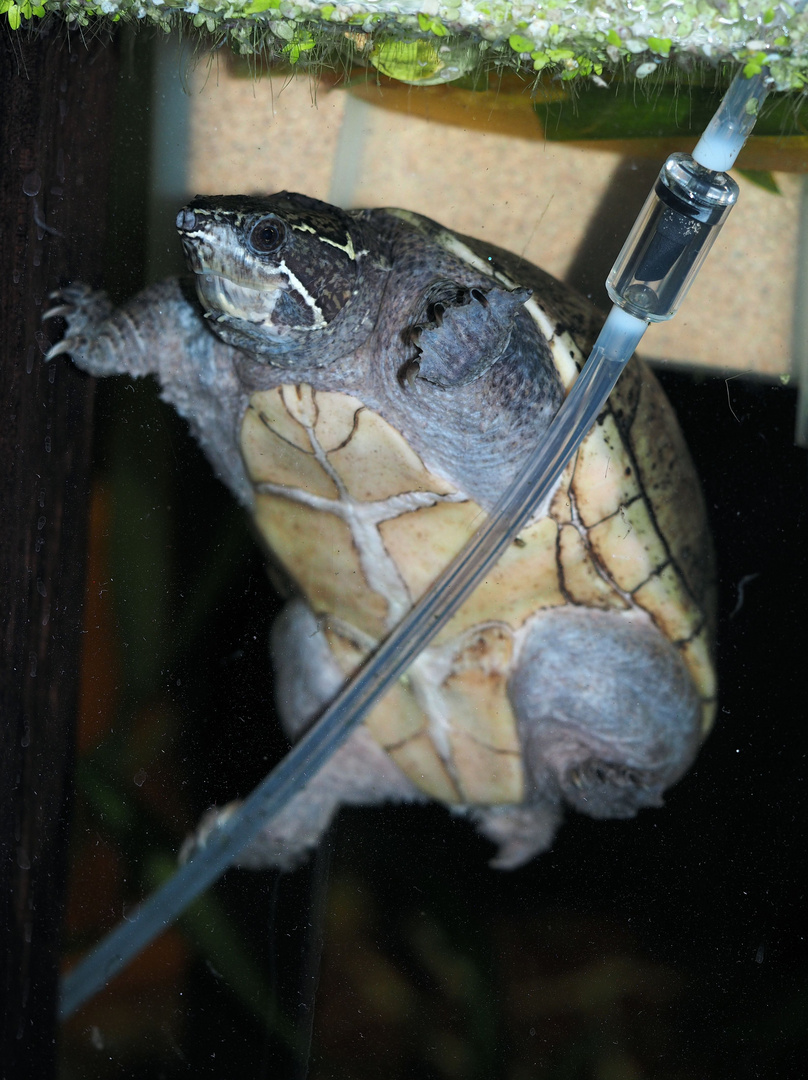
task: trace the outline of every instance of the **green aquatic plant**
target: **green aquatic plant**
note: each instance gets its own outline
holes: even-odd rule
[[[380,70],[404,82],[448,81],[465,76],[477,61],[441,65],[447,54],[480,55],[486,66],[531,74],[549,69],[565,80],[596,77],[627,64],[635,78],[646,78],[662,64],[728,61],[740,62],[749,76],[766,65],[780,90],[802,90],[808,78],[807,32],[808,17],[801,2],[772,4],[769,0],[734,0],[728,5],[711,0],[684,0],[674,5],[664,0],[647,0],[639,4],[621,0],[547,0],[541,3],[498,0],[422,0],[419,10],[405,0],[360,0],[323,4],[310,0],[63,0],[22,1],[0,0],[0,12],[15,30],[51,14],[83,27],[99,19],[124,20],[155,24],[165,30],[184,27],[216,35],[217,41],[228,40],[238,54],[263,54],[270,60],[317,67],[365,54],[370,60],[385,54]]]

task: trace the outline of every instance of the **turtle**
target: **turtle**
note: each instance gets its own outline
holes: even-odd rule
[[[584,362],[603,319],[589,302],[522,258],[404,209],[343,210],[302,194],[282,192],[269,196],[197,196],[177,214],[176,224],[191,275],[152,285],[116,311],[104,295],[77,284],[64,289],[57,309],[68,329],[50,355],[65,353],[92,375],[157,376],[165,399],[186,419],[218,475],[250,514],[271,560],[289,586],[289,598],[270,633],[277,711],[287,734],[296,740],[459,550],[544,436]],[[515,869],[550,847],[566,807],[599,818],[625,818],[662,803],[663,792],[687,771],[712,723],[716,691],[712,656],[714,583],[711,544],[699,482],[672,409],[649,368],[635,357],[552,492],[482,584],[342,746],[241,856],[242,865],[292,867],[315,846],[340,805],[435,800],[470,819],[497,848],[492,866]],[[217,817],[209,815],[196,837],[199,844]]]

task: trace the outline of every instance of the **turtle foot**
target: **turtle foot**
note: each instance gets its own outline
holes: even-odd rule
[[[112,313],[113,307],[105,293],[92,289],[84,283],[74,283],[54,292],[49,297],[57,303],[44,313],[43,322],[55,318],[62,318],[68,324],[64,337],[50,348],[45,357],[45,362],[50,361],[60,355],[69,354],[76,365],[89,374],[101,376],[120,372],[120,366],[112,363],[112,352],[99,346],[100,330]]]
[[[561,811],[558,804],[547,802],[531,805],[494,807],[474,811],[471,815],[480,833],[498,846],[498,854],[488,862],[492,868],[503,870],[517,869],[550,848],[561,820]]]

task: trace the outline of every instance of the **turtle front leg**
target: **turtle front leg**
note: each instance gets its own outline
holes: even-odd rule
[[[529,626],[507,688],[519,727],[529,785],[525,807],[481,814],[480,830],[499,842],[508,865],[516,865],[550,846],[563,802],[595,818],[630,818],[641,808],[661,805],[663,791],[681,777],[696,755],[700,739],[700,699],[679,652],[644,615],[567,607],[539,613]]]
[[[56,305],[44,314],[44,320],[58,317],[65,320],[67,327],[64,337],[51,348],[45,359],[50,360],[63,353],[70,354],[77,366],[88,373],[100,377],[118,374],[128,374],[133,377],[161,374],[161,355],[187,346],[186,324],[190,318],[198,335],[201,318],[177,279],[169,279],[142,292],[115,311],[105,292],[93,290],[83,283],[73,283],[51,295]]]
[[[361,724],[299,793],[264,828],[238,858],[237,865],[254,868],[269,867],[289,869],[300,863],[319,841],[341,805],[373,805],[388,801],[425,801],[425,796],[415,787],[374,740]],[[276,701],[282,724],[290,737],[298,738],[336,693],[345,679],[311,610],[301,599],[289,602],[273,626],[271,647],[276,676]],[[182,851],[185,857],[204,841],[213,826],[238,807],[236,802],[206,815],[194,837]]]
[[[58,301],[44,318],[62,317],[68,325],[63,339],[49,350],[46,360],[69,353],[78,367],[94,376],[126,374],[134,378],[156,375],[161,387],[161,395],[188,423],[216,472],[245,507],[252,507],[253,496],[233,434],[247,399],[235,369],[240,352],[213,335],[193,293],[191,283],[173,277],[146,289],[114,311],[106,295],[81,284],[68,285],[53,297]]]

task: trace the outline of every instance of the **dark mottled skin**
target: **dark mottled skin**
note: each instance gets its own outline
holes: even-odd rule
[[[546,337],[523,304],[532,292],[554,339],[568,333],[585,356],[600,325],[592,307],[526,261],[483,242],[453,235],[429,219],[389,210],[342,211],[305,197],[282,193],[265,199],[230,196],[197,198],[179,214],[177,223],[200,300],[177,279],[149,288],[114,314],[103,296],[78,287],[63,291],[69,334],[54,352],[70,351],[79,365],[93,374],[157,375],[165,398],[186,418],[217,472],[248,509],[255,499],[239,451],[239,426],[251,392],[293,382],[354,395],[403,433],[428,467],[489,509],[547,429],[565,394]],[[466,807],[481,831],[500,847],[495,866],[514,867],[550,846],[565,803],[596,817],[624,817],[661,802],[662,792],[686,771],[700,743],[699,696],[678,651],[648,616],[570,605],[533,615],[507,686],[527,771],[527,801],[521,806]],[[661,392],[639,363],[630,363],[607,410],[614,416],[669,556],[699,602],[709,584],[709,544],[698,511],[689,526],[666,520],[680,505],[700,505],[697,483]],[[339,805],[425,797],[361,727],[265,831],[244,859],[251,864],[293,865],[316,841]],[[289,604],[272,634],[279,710],[286,729],[296,736],[335,693],[343,678],[318,623],[303,600]],[[655,444],[659,424],[674,433]],[[459,240],[474,256],[453,253]],[[492,272],[471,265],[476,255]],[[571,359],[579,365],[582,353],[570,348]]]

